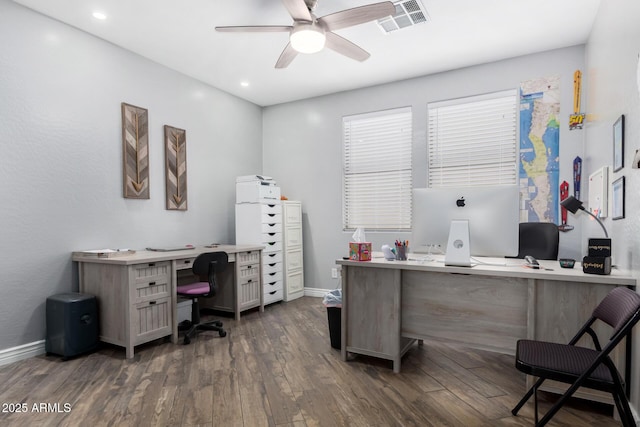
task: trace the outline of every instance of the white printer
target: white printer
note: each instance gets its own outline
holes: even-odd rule
[[[270,177],[258,175],[248,175],[246,176],[240,176],[236,178],[236,203],[266,203],[276,201],[280,201],[281,195],[280,188],[277,186],[275,181]]]

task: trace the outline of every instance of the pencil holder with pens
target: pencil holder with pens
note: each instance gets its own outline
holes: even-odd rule
[[[407,260],[407,255],[409,251],[408,242],[409,241],[396,241],[395,244],[395,250],[396,260]]]

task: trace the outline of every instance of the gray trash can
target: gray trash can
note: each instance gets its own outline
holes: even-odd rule
[[[46,331],[45,352],[63,356],[64,359],[98,349],[99,336],[97,298],[91,295],[76,293],[64,293],[48,297],[46,301]]]

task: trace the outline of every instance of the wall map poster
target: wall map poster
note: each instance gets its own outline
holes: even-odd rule
[[[560,76],[552,76],[522,82],[520,89],[520,174],[521,209],[520,222],[547,222],[558,223],[559,186],[559,146]]]

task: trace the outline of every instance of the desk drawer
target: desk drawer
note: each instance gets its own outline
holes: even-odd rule
[[[282,262],[283,260],[283,255],[281,251],[277,251],[279,252],[273,252],[263,253],[262,259],[263,265],[272,264],[270,263],[278,262]]]
[[[164,278],[166,281],[171,275],[171,263],[168,261],[164,261],[158,262],[140,264],[132,265],[130,270],[133,275],[133,280],[137,283],[146,283]]]
[[[250,278],[244,279],[239,282],[238,289],[238,303],[241,311],[250,308],[255,307],[260,305],[260,298],[262,291],[262,287],[259,278],[256,276]]]
[[[274,222],[263,222],[261,225],[261,229],[263,233],[282,232],[282,223]]]
[[[287,275],[286,280],[287,294],[303,291],[304,287],[304,280],[302,271],[293,273]]]
[[[293,270],[298,270],[303,268],[303,256],[302,249],[298,249],[296,250],[286,251],[287,273]]]
[[[263,275],[267,275],[272,273],[281,272],[282,272],[283,266],[281,262],[274,262],[267,264],[263,264]]]
[[[264,203],[260,204],[260,209],[262,214],[272,215],[273,214],[282,215],[282,206],[279,202],[277,203]]]
[[[298,246],[302,245],[302,228],[298,227],[293,228],[287,228],[285,232],[285,245],[288,247],[294,246]]]
[[[170,296],[170,288],[171,272],[170,262],[160,262],[156,263],[149,263],[130,266],[129,273],[132,277],[130,288],[130,298],[133,303],[139,303]]]
[[[191,269],[193,265],[193,261],[196,259],[193,257],[189,258],[187,258],[179,259],[175,260],[176,270],[178,270]]]
[[[257,264],[260,262],[260,251],[256,250],[254,251],[240,252],[236,254],[236,261],[238,265]]]
[[[272,232],[268,233],[262,233],[261,240],[263,244],[267,244],[273,242],[282,242],[283,238],[282,236],[282,232]]]
[[[170,287],[168,278],[157,278],[159,279],[143,283],[136,283],[133,298],[133,302],[136,303],[170,296]]]
[[[277,271],[263,274],[263,281],[266,285],[267,284],[277,281],[282,281],[283,279],[283,273],[280,269],[280,271]]]
[[[241,282],[245,282],[249,279],[253,279],[255,281],[259,281],[259,275],[260,269],[258,264],[250,264],[239,266],[238,270],[239,274],[238,281]]]
[[[264,253],[277,252],[282,250],[282,241],[275,241],[271,242],[263,242],[264,246],[265,244],[265,248],[263,251]]]
[[[263,300],[265,305],[279,301],[283,301],[283,290],[282,288],[280,289],[273,289],[268,292],[265,290],[264,296],[264,300]]]
[[[171,298],[167,297],[144,302],[136,304],[132,313],[132,326],[136,344],[140,344],[168,335],[172,334],[172,321]]]

